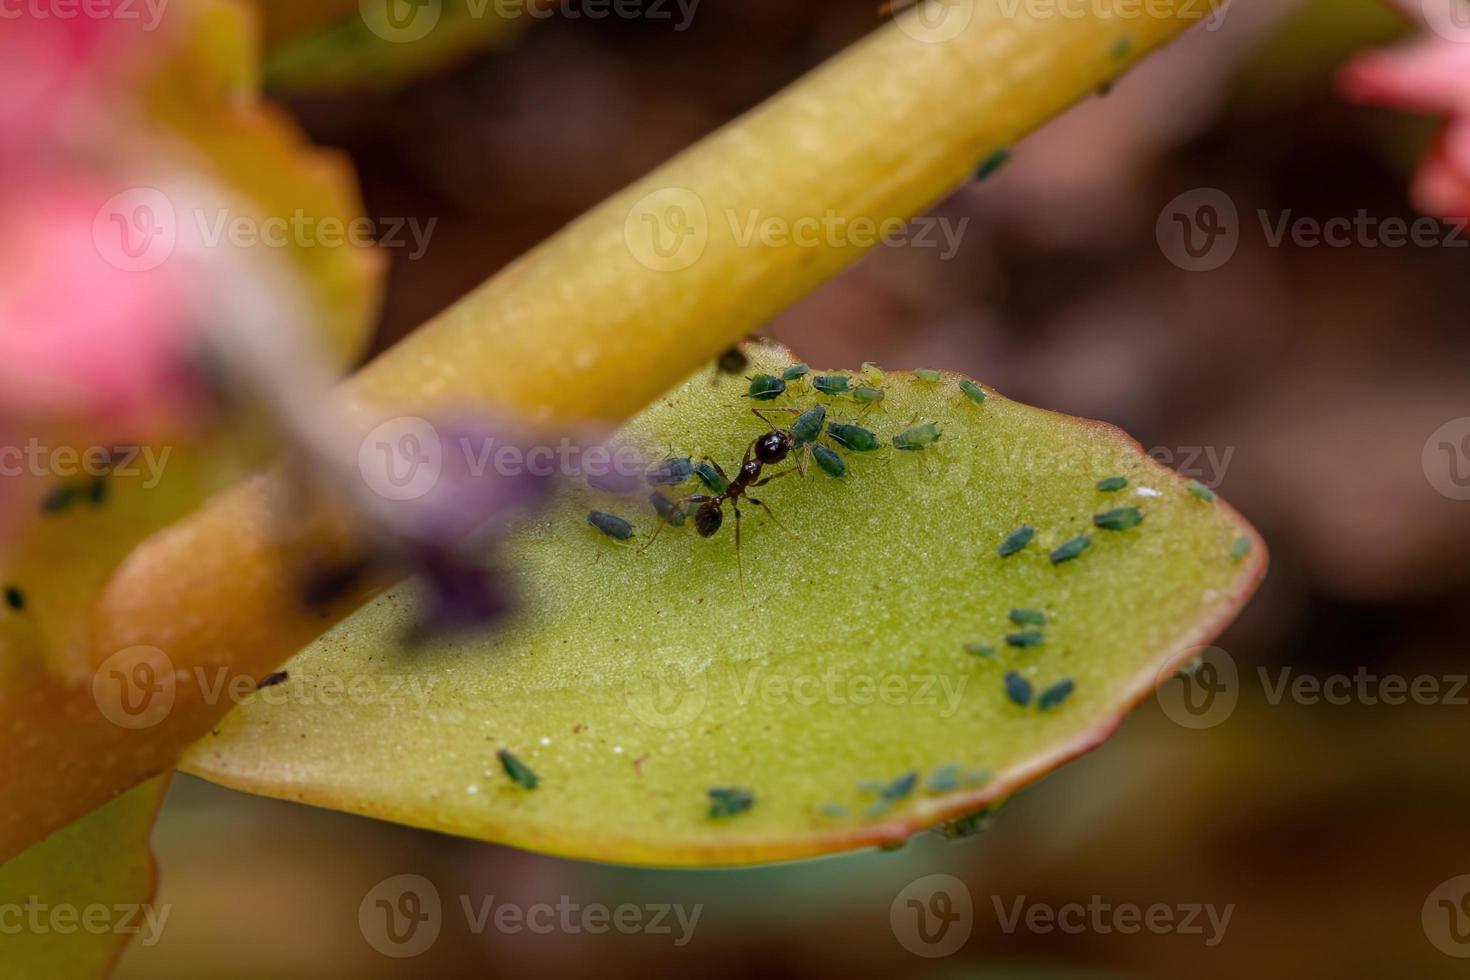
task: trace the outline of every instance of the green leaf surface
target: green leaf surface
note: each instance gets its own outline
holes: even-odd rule
[[[742,505],[746,598],[738,587],[733,513],[713,539],[700,539],[691,519],[639,552],[657,523],[644,491],[624,498],[578,485],[562,488],[552,508],[509,535],[498,560],[523,576],[521,615],[492,634],[404,645],[415,618],[415,586],[405,585],[361,610],[288,664],[289,680],[255,696],[187,754],[184,769],[229,786],[547,852],[605,861],[666,865],[741,864],[902,842],[910,833],[994,803],[1104,739],[1128,710],[1229,622],[1264,573],[1266,552],[1251,528],[1222,501],[1204,502],[1118,430],[989,396],[976,403],[950,374],[935,382],[875,370],[847,375],[886,394],[871,407],[797,383],[761,409],[826,407],[829,419],[865,426],[884,442],[877,452],[848,452],[840,480],[814,467],[757,491],[798,538],[792,539],[757,506]],[[745,449],[766,427],[751,414],[745,379],[699,374],[632,421],[618,439],[653,454],[712,455],[732,476]],[[1044,613],[1041,643],[1019,647],[1006,643],[1013,609]],[[588,524],[591,509],[631,521],[636,540],[619,544]],[[942,435],[923,449],[894,451],[892,437],[932,421]],[[791,356],[772,346],[751,349],[751,371],[781,375]],[[1125,503],[1146,519],[1121,531],[1096,527],[1093,517]],[[1012,672],[1052,698],[1022,706],[1006,694]],[[505,749],[535,774],[535,789],[509,777],[496,755]],[[1093,543],[1070,561],[1053,562],[1052,551],[1085,534]],[[1036,535],[1007,558],[997,550],[1023,524]],[[1124,474],[1127,493],[1098,491],[1098,481]],[[1245,560],[1232,560],[1233,544],[1244,534],[1255,543]],[[750,806],[710,805],[749,793]]]
[[[155,888],[155,868],[148,844],[154,817],[167,786],[167,777],[159,777],[141,785],[45,839],[0,866],[0,907],[8,911],[0,925],[0,980],[32,980],[43,977],[83,980],[107,976],[126,943],[137,937],[154,938],[167,917],[145,907]]]

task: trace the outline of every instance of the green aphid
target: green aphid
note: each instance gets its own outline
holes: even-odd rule
[[[826,410],[822,405],[817,405],[799,415],[789,430],[794,446],[801,447],[814,442],[820,437],[825,420]]]
[[[994,646],[986,644],[972,643],[964,644],[964,650],[969,654],[986,658],[990,658],[995,655],[996,651]]]
[[[958,385],[961,391],[972,401],[978,404],[983,403],[987,397],[986,393],[983,388],[975,382],[969,379],[962,379]]]
[[[874,404],[883,401],[885,393],[882,389],[868,386],[860,386],[852,389],[851,393],[855,401],[862,404]]]
[[[930,778],[926,786],[926,790],[931,793],[939,793],[948,792],[958,789],[961,784],[961,767],[957,765],[945,765],[937,769]]]
[[[893,438],[893,444],[896,449],[907,451],[921,450],[935,443],[942,436],[937,422],[928,422],[916,425],[902,432]]]
[[[940,381],[942,376],[940,371],[933,369],[920,368],[913,371],[913,373],[917,379],[925,382],[934,383]]]
[[[1044,634],[1038,630],[1027,630],[1008,634],[1005,638],[1006,643],[1010,646],[1024,649],[1037,647],[1044,643]]]
[[[1004,680],[1005,693],[1012,702],[1022,707],[1029,707],[1033,698],[1033,688],[1030,682],[1016,671],[1010,671],[1005,675]]]
[[[761,401],[770,401],[785,393],[787,384],[780,378],[767,374],[757,374],[751,378],[747,397]]]
[[[43,513],[54,514],[63,512],[71,508],[77,499],[78,493],[76,487],[64,484],[54,488],[42,500],[41,508]]]
[[[634,533],[632,525],[621,517],[596,510],[588,512],[588,523],[603,534],[616,540],[623,541],[631,539]]]
[[[688,481],[693,474],[694,468],[692,458],[686,457],[671,457],[648,469],[645,474],[645,480],[649,486],[677,486]]]
[[[942,824],[939,831],[948,839],[955,840],[976,836],[989,828],[1004,804],[994,804],[977,810],[972,813]]]
[[[1034,538],[1036,533],[1034,527],[1027,525],[1023,525],[1008,536],[997,549],[997,554],[1003,558],[1009,557],[1024,549]]]
[[[830,396],[838,396],[848,393],[851,389],[851,380],[846,376],[840,375],[813,376],[812,385],[817,391]]]
[[[1251,542],[1248,536],[1242,535],[1235,540],[1231,549],[1231,557],[1232,561],[1237,562],[1241,561],[1251,550]]]
[[[881,799],[886,802],[893,803],[908,797],[918,785],[918,772],[910,771],[883,786],[880,792]]]
[[[1044,612],[1032,609],[1012,609],[1008,615],[1009,620],[1016,625],[1040,627],[1046,625],[1047,617]]]
[[[1117,39],[1112,45],[1110,49],[1111,56],[1116,60],[1122,60],[1128,57],[1133,50],[1134,46],[1134,40],[1129,36],[1125,35]]]
[[[1054,565],[1073,560],[1085,552],[1092,545],[1092,537],[1082,534],[1067,541],[1052,551],[1049,556],[1050,561]]]
[[[708,461],[701,461],[694,466],[693,471],[704,486],[714,494],[722,494],[728,487],[728,480],[720,474],[718,470]]]
[[[686,513],[682,507],[659,491],[655,490],[649,495],[649,500],[659,517],[671,525],[677,527],[683,526],[686,520]]]
[[[781,376],[781,380],[788,382],[796,380],[805,376],[809,373],[809,366],[804,363],[797,363],[785,369]]]
[[[976,180],[983,181],[1002,168],[1011,159],[1011,151],[1005,147],[1001,147],[994,150],[981,161],[976,170],[975,175]]]
[[[24,611],[26,607],[26,598],[24,593],[18,586],[12,585],[7,585],[4,589],[4,596],[5,604],[13,610],[19,612]]]
[[[1213,502],[1216,496],[1214,491],[1210,488],[1197,480],[1190,480],[1187,486],[1189,492],[1198,499],[1206,503]]]
[[[1100,528],[1113,531],[1121,531],[1135,528],[1141,524],[1144,516],[1140,509],[1136,507],[1129,506],[1114,509],[1094,516],[1093,523]]]
[[[1128,480],[1122,476],[1112,476],[1099,481],[1096,485],[1096,489],[1103,492],[1114,492],[1122,490],[1128,486]]]
[[[539,784],[539,777],[532,769],[506,749],[500,749],[497,755],[507,776],[516,784],[527,790],[535,790]]]
[[[833,422],[828,424],[827,431],[832,439],[845,448],[857,452],[868,452],[877,450],[882,445],[875,434],[865,428],[853,424]]]
[[[842,478],[847,470],[847,464],[839,454],[823,445],[813,443],[811,447],[812,455],[818,466],[829,476],[835,478]]]
[[[820,814],[824,817],[828,819],[838,820],[847,818],[849,814],[847,807],[834,802],[830,802],[822,805],[819,809]]]
[[[708,815],[710,819],[725,819],[748,811],[755,805],[755,795],[752,790],[739,787],[715,787],[707,790],[709,805]]]
[[[1075,687],[1074,681],[1070,678],[1066,678],[1045,689],[1037,699],[1038,708],[1043,711],[1049,711],[1061,705],[1072,693]]]

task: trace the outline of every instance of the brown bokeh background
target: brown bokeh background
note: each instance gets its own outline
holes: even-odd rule
[[[1398,37],[1403,26],[1372,0],[1253,0],[1232,6],[1218,31],[1198,31],[1017,148],[1007,169],[939,204],[936,214],[968,222],[959,252],[883,247],[780,317],[766,329],[816,365],[962,369],[1022,401],[1114,422],[1221,492],[1261,528],[1274,552],[1262,592],[1220,641],[1242,676],[1240,705],[1225,723],[1198,732],[1177,725],[1152,701],[1133,714],[1115,740],[1015,799],[986,834],[959,843],[925,833],[901,850],[742,871],[658,872],[568,862],[241,795],[178,776],[156,838],[169,921],[160,944],[128,952],[120,977],[383,978],[417,976],[876,976],[1020,978],[1463,977],[1468,964],[1433,947],[1420,910],[1439,883],[1470,871],[1469,705],[1271,704],[1257,671],[1450,677],[1470,673],[1470,504],[1437,493],[1420,455],[1435,428],[1470,413],[1470,248],[1271,246],[1257,216],[1414,218],[1404,189],[1429,123],[1343,104],[1332,92],[1332,72],[1354,51]],[[555,19],[539,22],[515,43],[394,91],[287,99],[314,139],[352,154],[374,217],[438,219],[426,255],[394,250],[380,344],[390,343],[597,201],[820,63],[876,24],[870,0],[705,2],[684,33],[665,22]],[[456,909],[459,894],[510,902],[675,903],[704,906],[692,943],[651,935],[470,935]],[[1207,948],[1201,935],[1003,932],[992,903],[1234,903],[1225,941]],[[408,871],[431,878],[450,907],[445,932],[428,954],[399,962],[373,952],[357,929],[358,902],[377,881]],[[909,882],[940,871],[963,879],[975,901],[975,931],[958,954],[928,961],[904,950],[889,925],[890,903]],[[1181,271],[1160,249],[1154,225],[1169,200],[1198,186],[1225,190],[1241,214],[1239,251],[1219,270]]]

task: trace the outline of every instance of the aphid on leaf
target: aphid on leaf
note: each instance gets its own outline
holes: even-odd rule
[[[763,401],[773,400],[786,392],[786,382],[781,379],[769,374],[756,374],[750,380],[747,396],[754,400]]]
[[[694,466],[694,472],[703,485],[713,493],[722,493],[728,486],[728,481],[710,461],[701,461]]]
[[[1237,562],[1241,561],[1249,552],[1251,548],[1251,542],[1248,536],[1242,535],[1237,538],[1234,543],[1231,550],[1231,557],[1232,561]]]
[[[1187,486],[1189,492],[1198,499],[1206,503],[1213,502],[1216,497],[1215,492],[1209,487],[1197,480],[1190,480]]]
[[[54,514],[63,512],[71,508],[77,499],[77,489],[73,486],[65,484],[53,488],[42,500],[41,507],[42,513]]]
[[[827,431],[829,436],[841,446],[855,452],[868,452],[877,450],[882,445],[875,434],[863,427],[846,423],[833,422],[828,424]]]
[[[1083,535],[1071,539],[1065,542],[1050,553],[1049,558],[1052,564],[1059,564],[1076,559],[1092,545],[1092,537]]]
[[[1049,711],[1061,705],[1073,692],[1075,685],[1071,678],[1066,678],[1046,688],[1039,696],[1037,702],[1039,709],[1043,711]]]
[[[1042,611],[1030,609],[1012,609],[1009,613],[1008,617],[1011,622],[1019,626],[1033,626],[1037,627],[1044,626],[1047,622],[1047,615]]]
[[[539,777],[531,768],[506,749],[500,749],[497,754],[506,775],[516,784],[527,790],[535,790],[539,784]]]
[[[972,401],[978,404],[982,403],[986,400],[987,396],[983,388],[973,381],[968,379],[962,379],[958,385],[961,391]]]
[[[741,375],[749,366],[749,359],[738,345],[729,348],[720,355],[716,362],[717,369],[724,374]]]
[[[1100,528],[1113,531],[1119,531],[1131,529],[1141,525],[1144,516],[1138,507],[1130,507],[1117,508],[1094,516],[1093,523]]]
[[[977,181],[984,181],[1004,166],[1012,158],[1009,148],[1001,147],[996,149],[984,158],[977,167],[975,177]]]
[[[780,378],[787,383],[801,378],[807,375],[810,369],[805,363],[797,363],[785,369]]]
[[[1035,538],[1035,529],[1028,525],[1023,525],[1008,536],[997,549],[997,554],[1003,558],[1009,557],[1024,549]]]
[[[821,375],[812,377],[812,386],[819,392],[834,397],[846,394],[851,390],[851,381],[846,375]]]
[[[708,815],[710,819],[725,819],[748,811],[755,805],[755,795],[752,790],[739,787],[714,787],[707,790],[709,802]]]
[[[1009,671],[1004,678],[1004,684],[1007,697],[1014,703],[1022,707],[1029,707],[1033,698],[1033,688],[1030,682],[1016,671]]]
[[[789,431],[795,446],[800,447],[814,442],[820,437],[825,420],[826,412],[825,408],[819,404],[801,414],[792,424]]]
[[[964,646],[965,651],[969,654],[986,658],[990,658],[994,656],[996,651],[994,646],[986,644],[969,643]]]
[[[913,373],[918,380],[930,383],[934,383],[940,381],[942,376],[940,370],[922,368],[915,369]]]
[[[289,679],[289,673],[286,671],[278,671],[270,674],[258,682],[256,689],[259,690],[271,687],[281,683]]]
[[[902,432],[893,438],[893,444],[896,449],[907,451],[914,451],[923,449],[938,441],[942,434],[937,423],[933,422],[929,422],[916,425]]]
[[[1099,481],[1096,485],[1096,489],[1103,492],[1115,492],[1126,488],[1128,484],[1128,480],[1122,476],[1112,476]]]
[[[1008,634],[1005,639],[1007,644],[1011,646],[1024,649],[1037,647],[1044,643],[1044,635],[1038,630],[1028,630]]]
[[[868,386],[860,386],[852,389],[851,393],[855,401],[861,404],[877,404],[885,399],[885,392],[880,388]]]
[[[688,457],[671,457],[649,469],[644,476],[648,486],[676,486],[687,482],[693,474],[693,461]]]
[[[594,510],[588,513],[588,523],[604,535],[619,541],[626,541],[633,537],[633,527],[628,521],[615,515]]]
[[[660,518],[675,527],[683,526],[686,520],[686,515],[683,508],[656,489],[650,493],[648,500]]]
[[[841,478],[845,475],[847,468],[846,463],[838,453],[820,444],[813,444],[809,449],[818,466],[829,476],[835,478]]]

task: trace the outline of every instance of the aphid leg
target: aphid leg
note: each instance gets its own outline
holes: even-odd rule
[[[655,541],[669,520],[661,515],[654,532],[646,543],[637,549],[637,554],[643,554]],[[675,502],[676,507],[682,508],[691,503],[705,503],[712,499],[709,495],[695,494],[681,499]]]
[[[788,527],[779,519],[771,508],[762,501],[747,495],[749,502],[758,506],[765,510],[774,523],[793,538],[799,538],[799,534]]]

